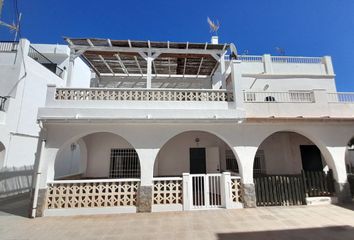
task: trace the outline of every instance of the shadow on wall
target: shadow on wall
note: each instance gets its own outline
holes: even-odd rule
[[[30,191],[32,187],[32,178],[34,173],[34,169],[32,164],[31,166],[13,167],[0,169],[0,199],[6,198],[12,196],[24,193],[30,192]]]
[[[348,240],[352,240],[354,235],[354,228],[350,226],[341,225],[343,226],[334,226],[318,228],[294,229],[281,230],[265,231],[246,232],[232,233],[223,233],[217,234],[217,239],[222,240],[240,239],[245,240],[268,239],[276,240],[293,239],[307,239],[311,240],[314,239],[331,240],[335,239]]]

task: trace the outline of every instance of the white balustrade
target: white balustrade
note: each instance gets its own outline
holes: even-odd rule
[[[238,176],[231,176],[231,194],[232,202],[237,203],[241,203],[243,202],[242,198],[241,183],[241,178]]]
[[[307,64],[321,64],[322,62],[322,58],[320,57],[301,57],[283,56],[271,56],[271,61],[275,63],[288,63]]]
[[[240,60],[243,62],[263,62],[263,56],[251,55],[239,55],[238,58]]]
[[[180,177],[167,177],[165,178],[154,178],[153,181],[153,204],[156,205],[162,205],[179,204],[183,204],[183,185],[182,178]]]
[[[10,42],[3,41],[5,42],[0,42],[0,52],[12,52],[17,51],[18,47],[18,42],[14,42],[8,41]]]
[[[352,92],[338,92],[336,93],[328,93],[328,102],[331,103],[354,103],[354,93]]]
[[[244,92],[244,102],[265,103],[311,103],[315,102],[314,95],[312,91],[291,91],[287,92]]]
[[[55,100],[100,100],[123,101],[220,101],[233,101],[233,93],[225,90],[219,90],[197,89],[193,90],[189,89],[120,89],[98,88],[89,88],[85,89],[73,88],[57,88],[55,94]]]
[[[78,208],[87,208],[135,206],[137,199],[137,193],[140,180],[138,179],[98,179],[94,180],[69,180],[55,181],[48,184],[47,204],[46,209]]]

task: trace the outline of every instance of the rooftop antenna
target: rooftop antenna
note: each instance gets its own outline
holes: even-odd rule
[[[19,14],[19,16],[17,20],[17,24],[14,23],[10,24],[6,23],[2,21],[1,20],[2,9],[4,4],[4,0],[0,0],[0,26],[2,26],[6,27],[10,29],[10,31],[16,31],[15,37],[15,41],[16,40],[19,27],[20,20],[21,18],[21,14]]]
[[[210,29],[211,34],[212,33],[215,33],[216,36],[219,34],[217,33],[220,26],[220,24],[218,20],[215,21],[217,22],[212,21],[209,17],[207,17],[207,21],[209,25]]]
[[[283,56],[285,55],[285,49],[280,47],[275,47],[276,52],[280,55]]]

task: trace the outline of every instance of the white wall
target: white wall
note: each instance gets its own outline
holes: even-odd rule
[[[302,167],[302,162],[300,149],[300,145],[314,145],[310,140],[303,136],[299,134],[290,132],[280,132],[272,135],[267,138],[263,142],[260,146],[259,149],[264,151],[265,159],[265,169],[267,174],[297,174],[301,173]],[[323,164],[324,166],[327,164]]]
[[[91,71],[89,67],[79,58],[76,58],[74,61],[73,68],[71,69],[71,73],[69,73],[67,86],[69,87],[78,88],[88,88],[90,87],[91,77]]]
[[[81,174],[86,171],[87,157],[87,151],[85,142],[81,139],[65,146],[58,154],[55,161],[55,179],[58,179],[64,177]]]
[[[97,133],[88,135],[83,138],[86,144],[87,150],[87,169],[85,175],[87,177],[96,177],[100,178],[109,176],[110,160],[111,148],[133,148],[126,140],[119,136],[111,133],[106,133]]]

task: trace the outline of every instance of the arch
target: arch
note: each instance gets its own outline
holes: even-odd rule
[[[73,160],[78,164],[75,168],[80,176],[73,176],[71,177],[80,178],[140,178],[141,174],[140,163],[139,157],[134,147],[124,137],[112,132],[99,132],[98,131],[85,134],[81,134],[66,141],[58,150],[54,162],[51,167],[53,168],[55,176],[59,176],[56,172],[58,166],[58,162],[64,161],[64,164],[71,164]],[[70,161],[67,160],[68,156]]]
[[[5,161],[6,149],[5,145],[1,142],[0,143],[0,170],[3,166],[4,168]]]
[[[279,138],[279,134],[291,134],[295,136],[295,137],[299,137],[302,138],[302,145],[315,145],[319,150],[322,156],[325,163],[332,169],[335,176],[336,178],[337,174],[336,167],[335,163],[331,154],[328,150],[325,144],[324,144],[320,141],[314,137],[308,134],[301,131],[290,129],[292,130],[285,129],[287,130],[280,130],[272,132],[265,137],[260,143],[258,146],[258,150],[262,149],[262,144],[264,145],[267,141],[273,137],[278,135]],[[294,155],[292,156],[293,158],[295,153],[299,159],[300,150],[296,152],[289,152],[289,155]],[[256,163],[255,158],[256,160],[256,156],[255,156],[253,161],[253,165],[257,164]],[[265,154],[265,164],[267,164],[267,157]],[[295,170],[299,170],[299,166],[295,166],[298,168],[292,169]],[[297,146],[299,147],[301,144],[301,140],[300,142]],[[289,139],[289,145],[290,143],[291,139],[290,141]],[[301,163],[301,167],[302,169],[302,165]],[[279,165],[276,166],[279,167]]]
[[[164,142],[157,155],[154,162],[154,176],[181,176],[183,172],[190,172],[190,165],[189,160],[190,148],[201,148],[205,149],[205,154],[206,164],[205,168],[206,172],[220,172],[224,170],[228,167],[226,161],[227,161],[226,154],[232,154],[229,158],[229,162],[235,162],[234,166],[240,167],[241,164],[237,156],[233,147],[222,137],[218,134],[210,131],[200,130],[185,130],[171,136]],[[212,162],[212,156],[214,156],[214,160]],[[215,160],[219,158],[219,161]]]

